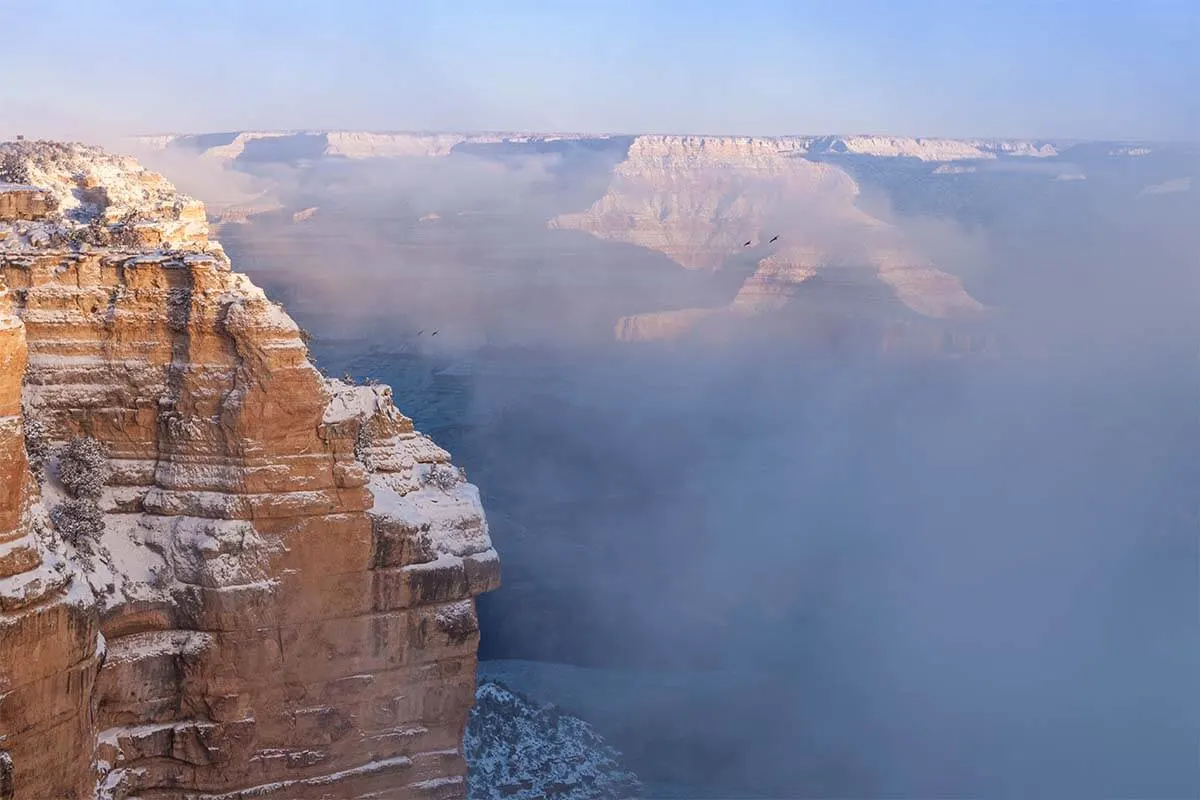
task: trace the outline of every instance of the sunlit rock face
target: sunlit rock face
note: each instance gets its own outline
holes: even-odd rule
[[[608,193],[584,212],[559,216],[550,222],[552,228],[583,230],[600,237],[658,250],[686,268],[716,269],[742,248],[744,241],[758,241],[782,205],[798,202],[841,207],[858,191],[851,177],[840,169],[805,159],[807,140],[791,138],[640,136],[633,141],[623,162],[617,166]]]
[[[473,598],[498,584],[499,571],[476,488],[395,407],[388,386],[352,386],[327,379],[312,365],[296,324],[243,275],[234,272],[219,244],[209,239],[204,207],[134,161],[82,146],[20,141],[0,146],[0,359],[0,467],[5,473],[0,505],[0,780],[13,797],[465,797],[465,769],[460,742],[473,696],[478,631]],[[43,481],[26,465],[30,422],[54,448],[81,436],[104,443],[109,467],[100,498],[103,531],[83,542],[65,534],[52,511],[67,500],[52,456]]]
[[[685,268],[717,270],[745,276],[730,306],[711,309],[683,309],[622,319],[616,325],[616,338],[629,341],[680,337],[718,319],[726,323],[808,301],[814,277],[823,287],[821,302],[826,313],[839,296],[828,287],[844,286],[847,311],[859,316],[895,315],[896,308],[934,319],[970,318],[983,310],[955,277],[941,270],[910,245],[898,228],[866,213],[857,204],[860,189],[854,179],[840,167],[808,158],[814,148],[828,150],[836,142],[797,138],[643,136],[633,142],[624,161],[616,169],[607,193],[586,211],[558,216],[549,223],[552,228],[583,230],[601,238],[632,244],[661,252]],[[867,152],[916,157],[978,157],[982,144],[911,140],[864,141],[837,139],[843,145]],[[886,289],[869,301],[879,308],[862,307],[863,290]]]

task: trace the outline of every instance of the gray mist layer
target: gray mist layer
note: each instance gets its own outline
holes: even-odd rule
[[[318,337],[314,351],[325,368],[394,383],[399,405],[451,450],[482,490],[505,567],[505,586],[481,601],[484,665],[524,692],[562,706],[594,724],[646,783],[677,784],[702,797],[1182,797],[1200,794],[1200,547],[1197,530],[1200,447],[1197,306],[1200,203],[1196,190],[1145,191],[1200,174],[1194,149],[1123,160],[1084,144],[1044,167],[933,175],[931,165],[869,159],[841,162],[864,184],[863,206],[898,223],[998,315],[999,358],[892,363],[853,354],[830,355],[787,339],[788,326],[753,330],[725,344],[617,348],[609,339],[617,315],[727,302],[730,286],[684,271],[656,254],[543,227],[548,215],[584,208],[604,191],[620,142],[608,149],[459,154],[438,162],[242,164],[229,193],[275,191],[285,210],[220,232],[234,259]],[[311,220],[293,225],[291,211],[319,205]],[[184,160],[165,171],[188,187]]]

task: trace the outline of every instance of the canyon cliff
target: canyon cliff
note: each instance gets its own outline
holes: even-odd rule
[[[561,215],[549,221],[551,228],[581,230],[601,238],[657,250],[687,269],[722,270],[741,284],[728,307],[685,309],[627,317],[617,322],[616,336],[625,340],[675,338],[705,324],[776,311],[805,302],[820,285],[820,301],[805,311],[856,316],[893,315],[892,299],[920,319],[970,319],[983,310],[955,277],[939,269],[911,245],[898,228],[863,211],[856,203],[861,190],[851,175],[839,166],[811,159],[814,152],[872,152],[870,146],[889,154],[925,158],[931,152],[956,159],[985,153],[977,144],[963,143],[942,153],[931,140],[885,140],[729,137],[639,136],[631,144],[625,159],[616,168],[607,193],[585,211]]]
[[[0,462],[0,798],[463,798],[466,792],[461,742],[474,691],[478,630],[473,597],[498,585],[499,567],[476,488],[393,404],[390,388],[327,380],[310,361],[299,327],[230,263],[219,244],[209,239],[204,207],[134,161],[78,145],[19,141],[0,148]],[[65,445],[90,441],[105,459],[93,497],[66,480]]]

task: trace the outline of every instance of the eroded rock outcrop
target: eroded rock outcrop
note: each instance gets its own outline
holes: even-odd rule
[[[390,388],[328,381],[312,366],[296,324],[230,263],[217,243],[209,240],[203,207],[132,161],[78,145],[24,142],[0,146],[0,162],[48,199],[44,214],[14,201],[0,217],[0,359],[0,463],[6,488],[0,503],[0,742],[4,775],[16,798],[77,797],[464,797],[461,738],[472,699],[478,630],[472,597],[497,585],[499,573],[476,488],[393,406]],[[100,498],[104,531],[93,539],[66,537],[47,512],[67,500],[53,462],[42,482],[27,467],[24,419],[35,421],[53,446],[87,436],[105,445],[110,470]]]
[[[970,317],[983,309],[953,276],[937,268],[906,242],[900,230],[858,208],[859,186],[841,167],[807,158],[816,142],[809,138],[786,138],[643,136],[633,142],[624,161],[616,169],[607,193],[584,212],[559,216],[549,223],[554,228],[583,230],[601,238],[633,244],[664,253],[684,267],[746,274],[730,307],[652,313],[618,321],[616,336],[626,340],[678,337],[702,324],[774,312],[807,298],[816,278],[825,286],[820,302],[825,313],[838,296],[829,286],[852,288],[854,314],[869,316],[885,309],[861,307],[862,296],[879,285],[887,288],[898,306],[922,316],[939,319]]]
[[[747,241],[757,241],[785,207],[799,205],[824,215],[828,209],[844,210],[858,190],[850,176],[839,168],[806,160],[808,139],[788,138],[720,137],[654,135],[636,137],[623,160],[615,169],[608,193],[586,211],[558,216],[549,223],[552,228],[584,230],[599,237],[658,250],[686,268],[717,269]]]

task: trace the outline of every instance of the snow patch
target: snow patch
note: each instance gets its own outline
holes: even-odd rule
[[[367,484],[376,501],[369,514],[390,518],[407,528],[427,530],[435,552],[441,555],[460,557],[481,553],[493,549],[477,486],[462,482],[449,491],[428,487],[401,495],[387,483],[387,473],[374,473]]]
[[[380,384],[363,386],[349,384],[337,379],[326,379],[326,389],[330,396],[330,400],[324,412],[323,419],[324,424],[334,424],[353,419],[366,420],[380,413],[391,420],[396,416],[392,398],[392,387]]]

